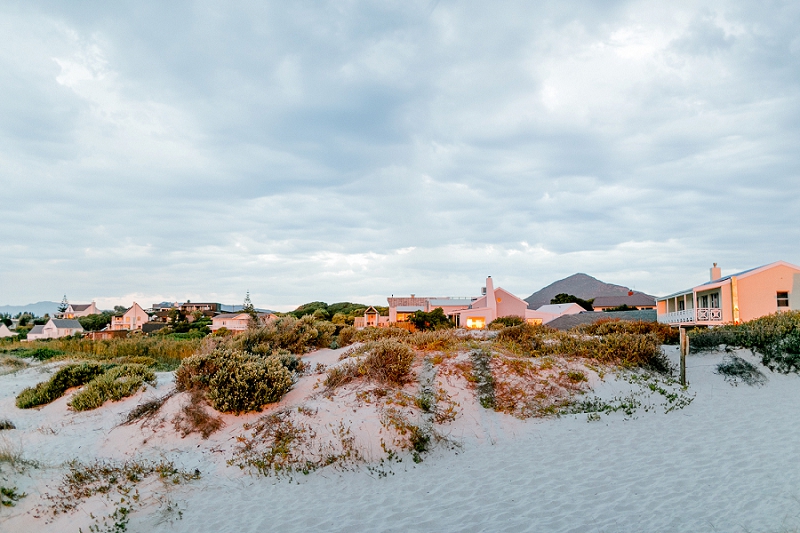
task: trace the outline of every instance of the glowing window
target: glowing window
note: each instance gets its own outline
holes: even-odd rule
[[[540,318],[530,318],[526,319],[526,322],[531,325],[541,325],[543,322],[544,321]]]
[[[468,317],[466,323],[466,327],[472,329],[481,329],[485,327],[485,317]]]

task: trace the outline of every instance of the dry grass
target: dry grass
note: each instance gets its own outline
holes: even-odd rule
[[[380,340],[367,343],[359,349],[367,355],[359,360],[350,362],[328,369],[324,385],[329,389],[334,389],[356,379],[363,377],[371,381],[387,384],[401,385],[408,381],[412,364],[415,358],[415,353],[409,346],[392,338],[385,338]]]
[[[184,404],[173,420],[175,430],[181,433],[184,438],[190,434],[195,433],[199,433],[203,439],[208,439],[209,436],[222,428],[224,424],[221,418],[210,414],[207,409],[207,404],[202,395],[196,392],[191,394],[188,402]]]

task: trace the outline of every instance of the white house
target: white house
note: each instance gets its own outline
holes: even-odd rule
[[[251,315],[247,313],[224,313],[214,316],[212,319],[211,331],[214,332],[222,328],[232,331],[239,332],[247,330],[251,319]],[[270,313],[258,313],[258,317],[261,324],[265,324],[273,320],[277,319],[277,315]]]
[[[534,311],[528,310],[526,316],[528,323],[535,323],[546,324],[561,316],[568,315],[578,314],[586,310],[576,303],[566,303],[564,304],[548,304],[540,307]]]
[[[4,338],[13,337],[17,335],[17,334],[10,331],[8,327],[3,323],[0,323],[0,338]]]
[[[33,327],[27,336],[27,340],[54,339],[73,335],[76,333],[83,333],[84,329],[77,320],[71,319],[51,319],[44,325],[38,325]]]
[[[96,306],[95,302],[88,304],[69,304],[66,310],[61,314],[60,318],[67,319],[73,319],[100,313]]]
[[[111,331],[129,330],[127,331],[141,330],[144,323],[149,322],[149,316],[135,301],[132,306],[121,316],[114,316],[110,325]]]

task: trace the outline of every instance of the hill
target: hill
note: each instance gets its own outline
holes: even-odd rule
[[[553,283],[535,292],[526,299],[529,308],[534,309],[547,304],[557,295],[563,293],[570,294],[582,299],[587,300],[600,296],[626,296],[631,289],[620,285],[606,283],[584,273],[577,273]]]
[[[0,314],[7,313],[13,316],[21,312],[29,312],[37,316],[42,316],[45,314],[54,315],[57,311],[59,304],[58,302],[48,301],[39,302],[25,305],[6,305],[0,306]]]

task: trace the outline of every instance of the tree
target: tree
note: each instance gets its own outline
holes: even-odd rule
[[[68,299],[67,298],[65,294],[64,295],[62,301],[59,305],[57,309],[59,313],[64,313],[67,309],[69,305]]]
[[[250,295],[248,290],[244,299],[242,311],[249,314],[253,320],[257,322],[257,313],[251,300]]]
[[[408,317],[408,321],[414,325],[418,330],[443,329],[454,327],[454,325],[446,315],[441,307],[438,307],[429,312],[417,311],[412,314]]]
[[[583,308],[588,311],[592,311],[593,309],[592,303],[594,299],[584,300],[573,295],[564,293],[560,293],[553,298],[550,302],[552,304],[556,304],[575,303],[579,305]]]
[[[7,313],[2,313],[4,314],[0,314],[0,323],[5,324],[5,325],[10,327],[12,324],[11,315]]]
[[[82,327],[87,331],[98,331],[102,329],[111,322],[113,314],[109,311],[105,311],[99,314],[94,314],[77,318]]]

